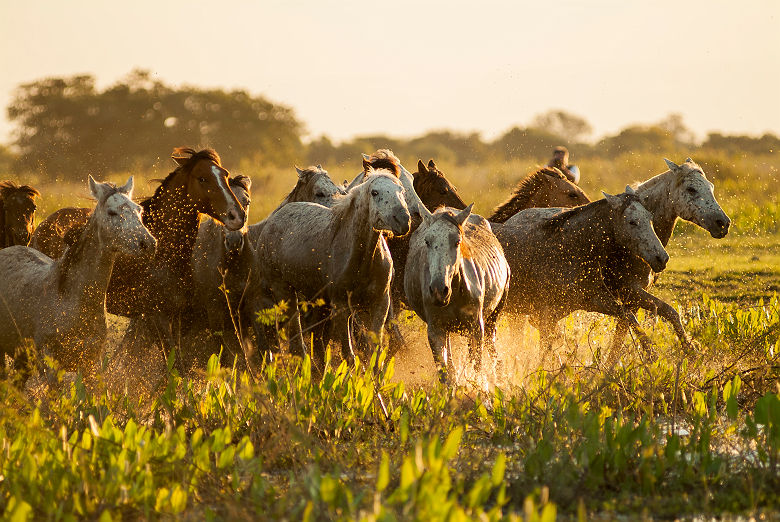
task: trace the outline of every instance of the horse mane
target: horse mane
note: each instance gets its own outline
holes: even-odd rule
[[[27,198],[32,200],[33,198],[42,196],[39,191],[31,186],[27,185],[18,185],[14,182],[10,180],[7,180],[0,182],[0,200],[10,196],[14,192],[22,192]]]
[[[245,175],[239,174],[235,176],[230,178],[229,178],[228,182],[229,186],[237,186],[243,188],[246,192],[250,192],[251,182],[251,178]]]
[[[607,205],[607,198],[602,199],[583,205],[563,210],[555,215],[545,222],[542,226],[547,229],[557,229],[574,217],[598,207]],[[623,198],[622,209],[623,209],[633,202],[641,202],[638,196],[634,194],[623,194],[618,195]]]
[[[91,227],[94,217],[95,209],[89,215],[87,223],[82,227],[72,227],[67,231],[63,240],[66,245],[68,245],[59,261],[57,276],[57,288],[61,291],[66,282],[72,268],[76,264],[84,257],[84,250],[87,234],[91,232]],[[117,193],[120,189],[113,183],[107,182],[103,185],[107,185],[110,190],[106,191],[103,198],[97,204],[95,208],[103,203],[111,196]]]
[[[327,175],[326,171],[320,167],[316,166],[309,166],[301,171],[296,184],[291,191],[282,201],[281,205],[291,201],[295,201],[295,197],[299,191],[300,192],[316,177],[323,175]]]
[[[401,173],[400,161],[390,149],[379,149],[370,155],[367,161],[368,161],[375,170],[380,170],[384,169],[388,171],[397,178],[399,178]]]
[[[493,214],[488,220],[491,222],[504,223],[515,214],[520,211],[526,209],[529,201],[539,190],[543,185],[546,175],[565,180],[569,180],[559,169],[543,166],[528,175],[516,184],[513,194],[503,203],[496,208]]]

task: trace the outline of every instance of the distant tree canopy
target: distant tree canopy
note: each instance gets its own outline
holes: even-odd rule
[[[528,159],[543,163],[549,159],[554,146],[565,145],[572,151],[572,160],[588,157],[614,158],[627,153],[651,153],[673,157],[679,153],[694,155],[698,149],[716,150],[729,155],[778,154],[780,138],[769,133],[761,137],[733,136],[712,133],[698,146],[680,114],[672,114],[652,125],[632,125],[591,145],[583,141],[593,132],[589,123],[582,117],[557,109],[536,115],[527,127],[515,126],[493,140],[485,141],[479,134],[437,130],[413,138],[395,138],[382,135],[362,136],[336,144],[324,135],[305,145],[300,140],[304,130],[291,109],[241,90],[229,91],[188,87],[175,88],[153,79],[148,71],[135,70],[122,80],[100,92],[92,75],[44,79],[19,86],[6,112],[15,126],[13,147],[0,147],[0,171],[37,171],[50,178],[83,180],[88,172],[94,175],[138,169],[147,171],[156,165],[168,166],[168,153],[176,146],[209,146],[215,148],[232,170],[240,164],[290,166],[296,163],[321,164],[327,168],[351,165],[360,168],[360,154],[391,147],[405,161],[436,159],[439,163],[459,165]]]
[[[16,123],[14,144],[19,152],[19,168],[45,172],[48,176],[82,179],[86,173],[99,174],[112,170],[128,170],[138,167],[148,168],[169,153],[176,146],[208,146],[216,148],[225,161],[231,163],[246,159],[290,165],[301,147],[300,137],[302,126],[291,109],[241,91],[206,90],[192,87],[173,88],[151,78],[149,71],[133,71],[128,77],[103,91],[95,89],[95,78],[89,75],[45,79],[19,86],[8,109],[9,120]]]

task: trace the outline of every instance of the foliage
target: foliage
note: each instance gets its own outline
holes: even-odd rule
[[[16,124],[15,141],[20,169],[45,173],[49,177],[61,179],[81,179],[85,172],[101,175],[109,171],[131,170],[139,166],[149,168],[163,158],[177,145],[210,146],[217,149],[227,162],[237,162],[242,158],[250,158],[255,162],[292,164],[294,151],[301,146],[299,137],[301,128],[291,109],[241,91],[208,90],[191,87],[173,88],[153,79],[148,71],[134,71],[124,80],[102,91],[96,90],[94,77],[85,75],[63,78],[49,78],[18,86],[8,110],[8,118]]]
[[[170,355],[167,386],[148,407],[103,388],[88,389],[80,378],[34,401],[5,381],[0,384],[0,503],[15,519],[151,517],[164,514],[214,519],[262,517],[305,519],[431,520],[500,519],[553,520],[558,512],[568,516],[648,514],[665,517],[727,512],[741,514],[777,513],[780,481],[780,412],[778,363],[780,299],[748,310],[704,298],[697,308],[685,311],[687,326],[702,347],[701,357],[664,356],[647,366],[626,356],[614,372],[592,367],[535,373],[522,387],[478,391],[469,387],[448,389],[436,383],[426,389],[409,389],[393,380],[394,362],[380,351],[363,363],[333,363],[329,352],[322,376],[312,375],[311,360],[283,357],[264,367],[257,382],[232,368],[220,368],[218,355],[211,356],[202,379],[179,378]],[[671,331],[655,333],[662,343],[673,342]],[[746,367],[761,366],[762,380]]]

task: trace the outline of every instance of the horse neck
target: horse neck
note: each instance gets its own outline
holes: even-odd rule
[[[636,190],[642,204],[653,216],[653,227],[663,246],[667,245],[672,235],[676,221],[679,217],[670,198],[671,186],[675,180],[674,173],[668,171],[652,178],[638,186]]]
[[[348,251],[347,270],[352,273],[357,273],[369,265],[375,254],[382,234],[373,229],[369,222],[369,206],[366,196],[366,187],[360,187],[364,189],[352,199],[351,203],[337,209],[334,213],[334,233],[332,242],[333,248]]]
[[[97,313],[103,313],[105,309],[106,294],[114,263],[119,252],[104,245],[100,240],[97,220],[93,213],[79,238],[55,264],[60,296],[66,297],[76,297],[81,311],[93,311]]]
[[[189,198],[182,187],[173,188],[162,188],[149,200],[147,209],[144,215],[144,223],[152,234],[157,240],[157,248],[154,258],[168,260],[190,260],[197,236],[199,221],[199,213],[194,203]]]

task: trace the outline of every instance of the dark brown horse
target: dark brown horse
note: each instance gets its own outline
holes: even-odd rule
[[[436,166],[433,159],[430,159],[427,166],[419,159],[417,172],[413,173],[414,179],[414,188],[420,198],[428,209],[432,212],[438,208],[444,206],[459,209],[467,207],[458,194],[455,187]]]
[[[567,208],[589,203],[590,199],[578,186],[573,183],[557,168],[541,167],[529,174],[516,185],[513,193],[508,200],[497,207],[492,216],[488,220],[494,223],[504,223],[516,213],[527,208],[537,208],[558,207]]]
[[[0,248],[16,245],[28,246],[33,230],[34,214],[36,209],[35,198],[40,197],[40,193],[34,188],[28,185],[19,186],[12,181],[1,181],[0,186]]]

